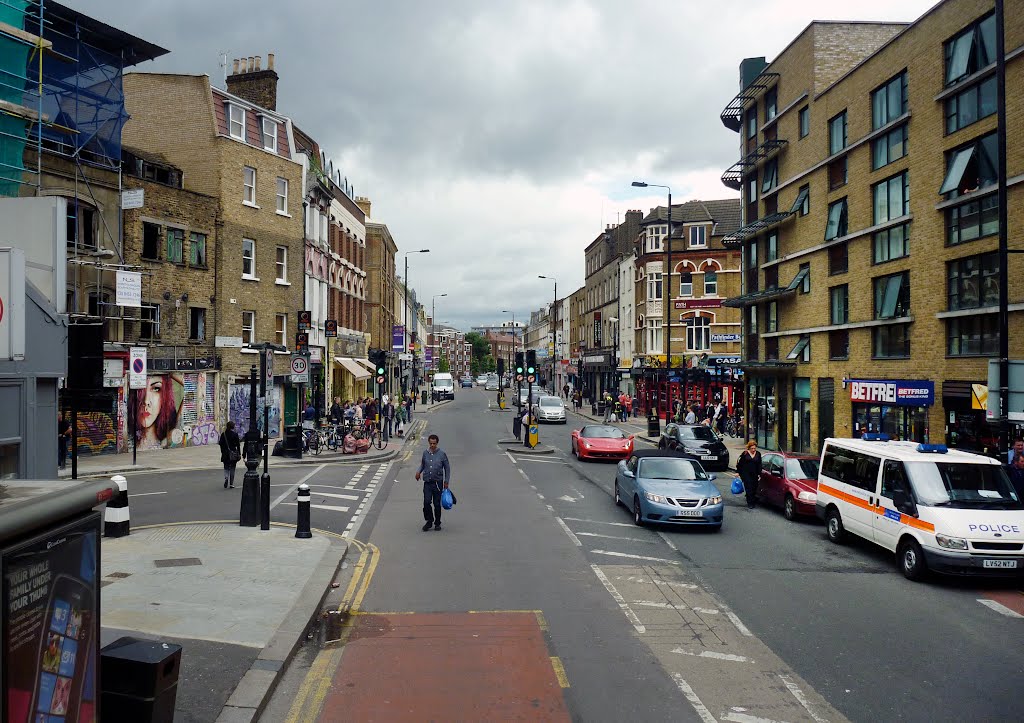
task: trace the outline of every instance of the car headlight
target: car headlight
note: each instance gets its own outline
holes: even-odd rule
[[[802,501],[808,502],[812,502],[816,501],[817,497],[816,492],[806,491],[800,491],[798,495],[798,499]]]
[[[709,498],[708,499],[708,505],[716,505],[722,503],[722,496],[714,496]]]
[[[644,494],[647,500],[652,501],[650,502],[660,503],[664,502],[664,498],[660,495],[655,494],[646,492]]]
[[[703,450],[699,448],[691,447],[684,446],[683,449],[684,453],[691,454],[701,454]]]
[[[967,550],[967,543],[965,539],[946,536],[941,534],[936,534],[936,540],[940,547],[956,550]]]
[[[623,449],[629,449],[631,445],[630,444],[629,442],[625,442],[624,444],[623,442]]]
[[[580,440],[580,444],[585,448],[589,448],[590,445],[589,444],[586,440]]]

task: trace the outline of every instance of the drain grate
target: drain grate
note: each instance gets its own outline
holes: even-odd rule
[[[219,539],[221,535],[221,526],[217,524],[200,524],[198,525],[178,525],[157,529],[152,529],[144,531],[146,542],[180,542],[203,541],[214,541]]]
[[[194,566],[202,565],[201,559],[192,557],[193,558],[175,558],[154,560],[154,565],[159,568],[171,567]]]

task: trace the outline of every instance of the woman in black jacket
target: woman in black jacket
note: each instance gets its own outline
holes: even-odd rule
[[[234,478],[236,465],[241,458],[240,439],[234,429],[236,424],[232,421],[228,421],[223,432],[220,437],[219,444],[221,451],[221,461],[224,466],[224,488],[234,488]]]
[[[745,490],[748,509],[753,509],[756,504],[759,479],[762,471],[762,458],[757,448],[757,443],[753,440],[749,440],[746,445],[746,449],[740,455],[736,464],[736,469],[742,481]]]

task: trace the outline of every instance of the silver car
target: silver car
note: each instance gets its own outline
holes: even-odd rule
[[[536,415],[538,422],[546,422],[567,424],[566,411],[563,402],[559,397],[553,396],[541,396],[535,408]]]

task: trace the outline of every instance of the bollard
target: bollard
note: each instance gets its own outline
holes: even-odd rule
[[[240,507],[240,526],[255,527],[260,524],[260,498],[259,489],[260,479],[256,469],[259,463],[258,457],[249,456],[245,460],[246,470],[243,479]]]
[[[264,472],[260,478],[260,529],[265,531],[270,529],[270,476],[268,472]]]
[[[307,539],[312,537],[311,531],[310,508],[310,489],[307,484],[303,483],[299,485],[297,492],[297,521],[295,537],[302,539]]]
[[[114,537],[129,536],[130,529],[129,508],[126,478],[122,475],[112,476],[111,481],[117,484],[119,490],[118,495],[107,503],[104,513],[104,537]]]

